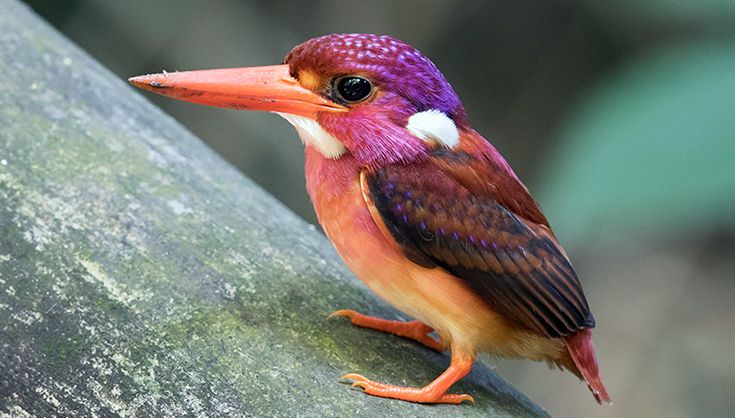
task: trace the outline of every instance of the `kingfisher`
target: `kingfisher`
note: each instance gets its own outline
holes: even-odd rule
[[[341,377],[369,395],[415,402],[457,404],[474,400],[470,394],[447,393],[451,386],[469,373],[479,353],[541,361],[570,371],[587,384],[598,403],[611,402],[600,376],[591,334],[595,321],[569,257],[556,238],[538,204],[496,148],[473,129],[460,99],[437,67],[415,48],[390,36],[367,34],[332,34],[308,40],[290,50],[281,65],[148,74],[128,79],[134,86],[173,98],[210,106],[277,113],[293,125],[305,147],[306,187],[322,229],[348,267],[375,293],[414,320],[398,321],[369,316],[349,309],[338,310],[329,316],[348,318],[352,324],[412,339],[434,350],[451,352],[450,366],[426,387],[405,387],[375,381],[354,372]]]

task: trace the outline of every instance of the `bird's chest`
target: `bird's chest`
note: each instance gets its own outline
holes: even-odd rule
[[[466,316],[467,300],[473,297],[463,286],[441,269],[426,269],[410,261],[403,253],[394,240],[384,235],[373,218],[362,194],[359,177],[360,166],[349,166],[350,160],[326,160],[318,156],[310,156],[307,151],[307,188],[315,208],[319,221],[328,237],[348,267],[372,290],[382,298],[405,313],[439,329],[456,329],[458,323]]]
[[[346,263],[364,280],[362,273],[357,271],[368,257],[377,255],[367,253],[375,251],[386,243],[378,241],[384,240],[374,222],[361,193],[359,178],[360,167],[356,162],[348,160],[347,157],[337,160],[329,160],[317,155],[311,155],[307,150],[306,167],[306,185],[320,224],[327,236]]]
[[[306,170],[307,188],[319,221],[325,233],[347,265],[361,280],[382,297],[395,305],[397,294],[405,290],[406,283],[400,279],[406,277],[406,259],[398,248],[382,234],[372,217],[362,194],[359,181],[360,165],[346,156],[337,160],[330,160],[306,151]]]
[[[481,338],[481,333],[494,326],[496,315],[488,310],[486,305],[458,279],[442,269],[431,269],[422,267],[410,261],[403,253],[396,242],[383,234],[373,218],[362,194],[359,177],[360,167],[344,157],[338,160],[327,160],[318,155],[311,155],[307,150],[306,167],[307,187],[319,220],[326,234],[348,267],[372,290],[382,298],[405,313],[428,324],[439,331],[443,337],[470,346],[476,345]]]

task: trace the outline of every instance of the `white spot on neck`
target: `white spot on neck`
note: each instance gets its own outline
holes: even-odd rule
[[[314,147],[326,158],[337,159],[347,151],[344,145],[336,138],[327,132],[320,126],[318,122],[310,118],[286,113],[276,112],[294,126],[300,138],[305,145]]]
[[[426,111],[420,112],[413,115],[409,118],[406,128],[410,133],[424,141],[430,143],[439,144],[447,148],[455,148],[459,143],[459,133],[457,128],[453,121],[444,113],[438,110],[432,109]]]

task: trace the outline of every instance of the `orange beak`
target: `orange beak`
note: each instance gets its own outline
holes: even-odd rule
[[[319,112],[342,112],[348,109],[301,86],[289,73],[288,65],[275,65],[271,66],[177,72],[130,77],[129,82],[138,87],[159,94],[180,100],[211,106],[243,110],[250,110],[287,113],[316,119]]]

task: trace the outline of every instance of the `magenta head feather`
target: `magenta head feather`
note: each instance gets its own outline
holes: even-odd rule
[[[461,102],[451,86],[433,63],[414,47],[386,35],[362,34],[333,34],[311,39],[295,47],[285,58],[285,63],[289,64],[292,76],[297,77],[300,71],[308,69],[320,74],[352,74],[356,72],[364,72],[382,89],[396,93],[408,100],[412,108],[404,110],[410,114],[435,109],[441,111],[458,123],[463,123],[466,116]]]
[[[365,164],[383,164],[398,161],[412,161],[425,155],[429,146],[425,140],[407,130],[412,116],[424,114],[430,118],[446,118],[443,122],[456,132],[458,128],[470,128],[461,102],[451,86],[434,64],[414,47],[388,36],[367,34],[334,34],[311,39],[295,47],[286,57],[284,62],[289,65],[290,74],[302,84],[324,97],[340,103],[339,90],[335,84],[343,77],[363,78],[362,83],[371,83],[367,88],[372,94],[362,102],[341,102],[350,108],[349,112],[341,114],[324,114],[318,120],[321,127],[338,139],[355,158]]]

